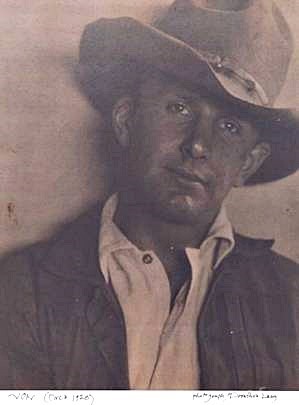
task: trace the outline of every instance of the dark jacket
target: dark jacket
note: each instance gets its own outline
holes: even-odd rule
[[[107,287],[99,269],[98,256],[99,210],[93,209],[68,226],[54,238],[44,243],[34,245],[5,259],[0,268],[0,389],[129,389],[125,328],[122,312],[111,287]],[[299,276],[298,265],[272,251],[269,242],[250,239],[236,235],[236,247],[216,271],[198,322],[198,338],[202,389],[299,389]]]

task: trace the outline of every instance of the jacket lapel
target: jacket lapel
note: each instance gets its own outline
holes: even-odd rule
[[[116,389],[129,389],[128,372],[128,367],[126,341],[125,327],[123,318],[120,307],[112,292],[105,287],[97,287],[93,298],[89,304],[87,310],[87,319],[97,347],[104,359],[114,380],[112,386]]]
[[[257,240],[248,238],[235,234],[236,245],[232,253],[226,258],[215,272],[199,319],[198,328],[201,375],[201,389],[256,389],[257,382],[256,377],[256,370],[248,337],[248,332],[247,318],[244,311],[248,306],[248,302],[244,301],[242,289],[250,288],[247,277],[253,273],[250,269],[249,262],[252,257],[263,255],[273,244],[273,240]]]
[[[44,263],[44,270],[64,278],[84,284],[89,284],[93,289],[94,293],[92,299],[85,297],[89,300],[87,303],[86,315],[90,330],[101,358],[103,358],[108,368],[108,373],[112,378],[111,388],[125,389],[129,388],[126,342],[125,326],[121,309],[116,297],[111,286],[107,285],[101,272],[99,267],[98,248],[98,241],[100,222],[100,207],[96,206],[80,217],[74,222],[65,228],[55,240],[48,252],[47,257]],[[105,369],[101,366],[100,374],[105,372]],[[108,376],[105,380],[111,380]]]
[[[255,384],[255,379],[254,366],[248,348],[246,330],[240,310],[240,303],[238,292],[232,289],[232,263],[226,260],[226,264],[221,266],[221,271],[218,270],[213,282],[199,320],[199,327],[198,331],[200,346],[201,384],[201,389],[245,389],[254,388]]]

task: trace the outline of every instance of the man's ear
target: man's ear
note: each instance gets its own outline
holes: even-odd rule
[[[235,187],[239,187],[243,186],[248,179],[258,170],[266,159],[266,158],[270,156],[271,152],[271,146],[267,143],[263,142],[255,145],[255,147],[249,152],[243,165],[240,171],[237,179],[235,183]]]
[[[132,98],[127,96],[118,99],[113,108],[112,113],[112,123],[116,140],[121,146],[125,148],[129,145],[130,141],[130,131],[131,121],[133,116],[134,110],[134,104]]]

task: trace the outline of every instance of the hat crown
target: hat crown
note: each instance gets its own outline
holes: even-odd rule
[[[158,29],[184,42],[203,55],[209,54],[216,59],[230,61],[236,70],[246,72],[246,76],[254,78],[258,86],[262,91],[264,101],[260,104],[273,106],[284,84],[293,51],[293,42],[288,25],[279,9],[272,0],[177,0],[152,24]]]
[[[194,0],[191,2],[195,5],[197,5],[202,8],[217,10],[222,11],[239,11],[247,8],[252,5],[252,3],[256,0]]]

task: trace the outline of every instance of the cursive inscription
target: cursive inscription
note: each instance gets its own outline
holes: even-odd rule
[[[267,400],[276,401],[278,397],[276,393],[258,392],[245,392],[247,393],[231,392],[212,393],[206,392],[199,392],[194,394],[193,395],[193,400],[201,400],[205,403],[212,401],[214,404],[216,400],[217,401],[242,400]]]
[[[25,392],[21,393],[20,392],[16,394],[15,393],[11,393],[7,396],[10,398],[14,398],[15,400],[26,401],[31,401],[35,398],[35,394],[29,394]]]
[[[93,405],[94,401],[93,395],[89,393],[72,393],[72,394],[61,392],[52,391],[48,391],[38,394],[34,394],[23,392],[9,393],[8,396],[10,399],[15,400],[19,402],[26,402],[31,401],[39,403],[50,404],[70,404],[68,405],[75,404],[79,405],[82,404],[89,405]]]

